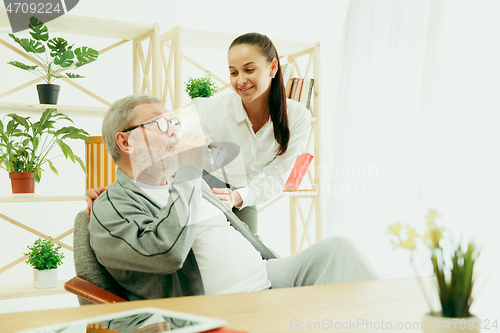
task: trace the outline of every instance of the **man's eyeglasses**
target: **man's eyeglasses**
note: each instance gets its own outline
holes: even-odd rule
[[[152,123],[156,123],[158,127],[159,130],[164,133],[169,131],[169,124],[176,126],[179,130],[180,126],[180,122],[177,118],[167,119],[163,117],[160,117],[156,119],[136,126],[131,127],[122,131],[123,132],[127,132],[132,130]]]

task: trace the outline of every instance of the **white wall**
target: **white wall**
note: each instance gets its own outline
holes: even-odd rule
[[[177,25],[187,28],[236,34],[254,31],[266,34],[273,39],[279,39],[321,43],[322,79],[322,93],[329,98],[323,98],[322,105],[324,124],[331,124],[334,103],[331,98],[336,90],[337,59],[344,19],[348,4],[347,0],[333,2],[316,0],[307,2],[299,1],[255,1],[251,3],[226,0],[212,1],[178,1],[150,0],[146,1],[82,0],[69,14],[75,15],[149,24],[159,21],[162,33]],[[97,62],[77,72],[88,77],[77,82],[112,102],[132,92],[131,76],[131,47],[126,45],[101,56]],[[2,213],[54,237],[71,228],[75,214],[86,207],[84,203],[0,204]],[[259,232],[267,243],[282,255],[289,254],[288,199],[283,199],[260,215]],[[50,172],[44,173],[41,183],[36,188],[37,195],[73,195],[84,193],[84,175],[78,167],[60,158],[54,161],[61,175],[55,176]],[[1,267],[20,257],[28,245],[38,238],[2,220],[0,220],[0,230],[5,240],[0,243]],[[2,47],[0,53],[0,93],[34,78],[29,74],[5,64],[9,60],[21,60],[18,55]],[[198,61],[223,78],[228,78],[225,52],[199,52],[199,50],[185,48],[186,54]],[[100,106],[98,102],[86,96],[63,82],[58,83],[62,86],[59,104]],[[23,263],[0,275],[0,284],[26,282],[31,281],[31,269]],[[61,35],[77,46],[86,45],[98,49],[111,44],[111,40],[71,35]],[[35,87],[30,87],[2,99],[2,102],[37,103]],[[101,118],[74,118],[77,126],[84,128],[92,135],[100,135]],[[74,275],[72,252],[64,251],[66,258],[59,278],[70,278]],[[10,184],[7,173],[3,169],[0,173],[0,196],[10,196]],[[71,145],[80,156],[84,157],[83,142]],[[10,42],[7,29],[2,29],[0,37]],[[325,143],[330,136],[327,125],[322,135]],[[63,241],[72,245],[72,238],[68,237]]]

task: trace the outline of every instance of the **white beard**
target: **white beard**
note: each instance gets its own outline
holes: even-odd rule
[[[149,148],[146,144],[143,137],[141,138],[136,133],[133,133],[136,142],[140,142],[140,144],[135,150],[136,154],[132,166],[135,180],[146,184],[155,185],[159,182],[166,181],[167,183],[171,183],[173,174],[178,170],[178,161],[177,154],[169,152],[172,145],[178,143],[179,139],[173,138],[169,141],[167,145],[158,145],[152,142],[149,142]]]

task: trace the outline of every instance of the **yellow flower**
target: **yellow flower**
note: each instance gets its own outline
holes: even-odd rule
[[[445,230],[445,228],[441,227],[442,228],[437,227],[435,223],[429,223],[428,226],[428,230],[425,235],[424,240],[426,244],[430,249],[434,249],[439,247],[439,244]]]
[[[438,227],[434,219],[441,216],[436,210],[431,209],[426,217],[428,221],[427,226],[427,230],[424,239],[424,241],[429,248],[432,249],[438,248],[440,241],[443,236],[445,229],[444,227]]]
[[[408,238],[406,241],[402,242],[401,241],[400,247],[411,250],[415,250],[416,249],[415,238]]]
[[[410,226],[404,226],[399,222],[394,225],[389,227],[389,232],[397,237],[397,241],[391,240],[391,242],[394,246],[394,249],[399,248],[403,248],[411,250],[416,250],[416,244],[415,239],[421,236],[416,232],[416,229]],[[407,239],[404,242],[403,239]],[[401,232],[404,230],[405,232]]]
[[[434,219],[442,216],[434,209],[430,209],[428,214],[425,218],[427,219],[428,223],[434,222]]]
[[[420,237],[420,236],[416,231],[416,229],[409,226],[408,225],[408,230],[407,232],[408,238],[414,239],[418,237]]]
[[[407,229],[407,240],[403,242],[401,242],[401,247],[411,250],[415,250],[416,248],[416,244],[415,242],[416,238],[420,237],[421,236],[417,233],[415,228],[410,226],[408,226]]]
[[[401,223],[399,222],[392,226],[389,226],[389,232],[394,235],[399,236],[400,231],[404,228],[403,227]]]

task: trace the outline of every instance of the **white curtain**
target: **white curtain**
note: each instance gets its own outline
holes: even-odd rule
[[[382,277],[392,277],[410,274],[409,267],[394,269],[397,258],[391,257],[392,248],[387,235],[387,225],[400,221],[404,223],[419,223],[425,214],[427,207],[425,185],[425,153],[428,146],[428,114],[434,111],[440,55],[440,44],[444,7],[443,0],[351,0],[344,28],[341,56],[340,80],[335,109],[329,167],[323,171],[324,179],[329,179],[323,190],[328,195],[326,201],[325,236],[344,235],[354,240],[367,256]]]

